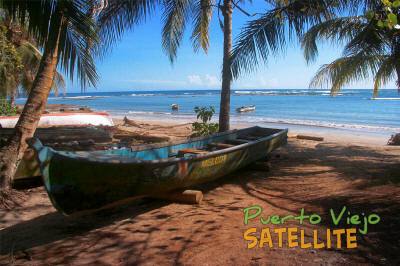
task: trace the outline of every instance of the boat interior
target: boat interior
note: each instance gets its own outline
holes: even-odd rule
[[[107,151],[107,155],[117,155],[123,157],[133,158],[141,160],[156,160],[174,158],[193,157],[211,152],[230,148],[262,139],[282,131],[281,129],[272,129],[256,127],[234,131],[215,135],[205,138],[198,138],[191,140],[187,140],[180,142],[138,146],[131,149],[119,150],[111,150]]]

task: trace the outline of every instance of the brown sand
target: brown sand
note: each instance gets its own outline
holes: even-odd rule
[[[147,265],[281,265],[308,264],[312,265],[337,264],[384,264],[395,265],[400,263],[400,186],[400,149],[395,147],[353,146],[330,142],[317,142],[290,138],[288,145],[274,152],[271,160],[272,168],[269,172],[242,170],[200,188],[204,193],[204,199],[201,206],[184,205],[146,199],[135,201],[130,204],[80,217],[64,217],[53,208],[43,188],[37,188],[25,192],[30,196],[20,207],[0,214],[0,263],[23,265],[132,265],[136,264]],[[338,210],[345,205],[354,213],[378,213],[383,219],[378,225],[370,226],[368,235],[358,238],[358,248],[353,250],[341,249],[310,249],[267,247],[248,250],[242,234],[250,226],[263,227],[254,221],[246,227],[243,223],[243,209],[257,203],[265,209],[263,215],[297,215],[302,207],[308,213],[315,212],[324,217],[320,225],[304,224],[309,242],[311,229],[333,228],[327,217],[330,207]],[[130,130],[171,136],[177,138],[189,133],[189,129],[184,126],[171,128],[166,125],[143,125],[139,128],[131,128]],[[298,226],[291,221],[289,225]]]

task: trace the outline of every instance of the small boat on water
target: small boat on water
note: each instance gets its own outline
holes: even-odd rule
[[[255,105],[252,105],[248,106],[243,106],[236,109],[237,112],[250,112],[255,111],[256,107]]]
[[[98,209],[111,204],[131,198],[155,195],[159,193],[185,188],[210,181],[230,173],[251,163],[266,157],[269,153],[287,142],[287,130],[253,127],[245,129],[234,130],[209,136],[171,143],[163,143],[137,146],[129,149],[124,149],[101,151],[81,152],[58,151],[42,145],[38,139],[31,139],[30,144],[37,154],[46,190],[54,206],[60,211],[66,215],[87,210]]]
[[[68,126],[72,125],[75,126],[79,125],[108,126],[114,126],[112,119],[108,113],[104,112],[60,112],[57,113],[42,114],[38,125],[39,127],[58,126]],[[0,116],[0,124],[2,128],[14,128],[20,116]]]
[[[171,107],[172,110],[177,111],[179,110],[179,105],[177,104],[172,104]]]

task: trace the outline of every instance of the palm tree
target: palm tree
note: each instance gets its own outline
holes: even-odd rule
[[[373,90],[374,97],[378,96],[379,87],[383,86],[396,77],[398,90],[400,90],[400,30],[393,27],[384,27],[379,23],[382,12],[384,12],[384,6],[379,2],[367,15],[343,17],[329,20],[313,27],[305,34],[302,43],[306,60],[310,62],[314,60],[318,54],[318,49],[316,43],[317,40],[330,40],[336,43],[345,43],[343,51],[343,56],[328,64],[323,65],[318,71],[310,83],[310,87],[319,87],[330,84],[331,94],[334,95],[344,86],[353,82],[367,79],[372,77],[374,81]]]
[[[206,53],[209,46],[209,27],[213,12],[213,8],[217,8],[218,14],[222,13],[223,17],[223,23],[220,19],[220,24],[224,35],[223,48],[222,83],[219,118],[219,132],[229,130],[230,123],[229,123],[231,79],[230,68],[230,61],[232,45],[232,19],[233,5],[238,6],[239,3],[234,3],[233,0],[223,0],[223,5],[221,0],[216,4],[214,0],[163,0],[163,6],[164,10],[163,15],[163,19],[164,23],[162,37],[162,43],[164,51],[168,54],[171,62],[175,61],[177,54],[177,50],[181,43],[185,29],[189,19],[193,19],[194,26],[191,37],[195,51],[201,47]]]
[[[36,46],[34,39],[30,37],[26,30],[17,23],[12,21],[10,17],[5,14],[0,20],[0,35],[2,46],[3,44],[2,50],[10,49],[15,52],[13,58],[14,62],[14,68],[2,61],[0,72],[0,83],[4,85],[0,88],[3,95],[10,98],[10,105],[14,107],[15,98],[18,94],[18,89],[21,88],[27,95],[31,88],[39,66],[42,54]],[[65,81],[61,73],[57,71],[55,77],[52,87],[53,92],[57,95],[61,89],[64,93],[66,88]]]
[[[17,18],[23,26],[27,26],[30,34],[35,37],[38,43],[44,50],[38,70],[26,103],[15,128],[15,132],[0,151],[2,155],[0,159],[0,195],[1,204],[5,206],[10,198],[10,184],[18,163],[27,147],[26,140],[33,136],[41,115],[45,108],[58,64],[72,78],[76,74],[83,87],[96,83],[97,77],[93,60],[88,44],[97,42],[97,37],[93,21],[88,15],[94,1],[77,0],[73,1],[64,0],[20,1],[0,0],[0,7],[8,12],[12,18]]]

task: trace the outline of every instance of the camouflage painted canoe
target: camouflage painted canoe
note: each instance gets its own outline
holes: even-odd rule
[[[57,151],[42,145],[38,139],[32,139],[30,143],[37,153],[45,187],[53,204],[58,210],[67,215],[77,212],[100,208],[128,198],[155,195],[162,192],[188,187],[213,180],[230,173],[251,163],[266,157],[269,153],[287,142],[287,130],[252,127],[239,130],[234,130],[205,137],[190,139],[180,142],[143,145],[127,149],[110,150],[106,151],[80,152]]]

